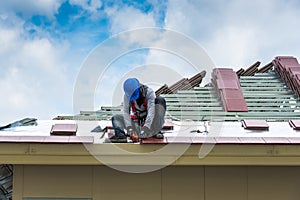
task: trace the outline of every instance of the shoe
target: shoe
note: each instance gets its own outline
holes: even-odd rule
[[[125,135],[115,135],[111,137],[108,139],[117,140],[127,139],[127,137]]]
[[[153,136],[154,138],[159,139],[163,139],[164,137],[165,136],[161,133],[157,133],[157,134]]]
[[[113,136],[109,138],[107,138],[105,139],[105,143],[127,143],[127,138],[124,134],[124,136]]]

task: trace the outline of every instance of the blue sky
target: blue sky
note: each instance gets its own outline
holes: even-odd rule
[[[1,116],[0,123],[4,123],[25,117],[36,117],[40,119],[50,119],[61,114],[73,114],[73,92],[75,82],[82,65],[91,52],[100,44],[111,37],[121,32],[146,27],[158,27],[176,31],[189,37],[203,47],[217,66],[234,68],[247,67],[259,59],[265,65],[278,55],[292,55],[300,58],[300,21],[300,6],[297,0],[256,0],[250,1],[228,0],[174,0],[164,1],[154,0],[138,1],[122,0],[118,1],[108,0],[11,0],[0,2],[0,83],[2,91],[0,95],[1,102],[0,109]],[[185,70],[187,63],[165,52],[150,50],[143,50],[125,55],[113,62],[104,82],[97,88],[95,98],[95,109],[112,102],[112,87],[119,84],[120,76],[136,66],[154,63],[164,65],[174,69],[183,76],[191,76],[193,71]],[[160,41],[154,41],[164,43],[164,39]]]

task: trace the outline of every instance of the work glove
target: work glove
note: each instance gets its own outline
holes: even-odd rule
[[[152,137],[152,132],[147,126],[143,126],[145,127],[142,127],[142,129],[140,133],[140,137],[143,138],[147,138]]]
[[[126,134],[127,136],[131,136],[133,134],[133,130],[132,126],[128,126],[126,129]]]

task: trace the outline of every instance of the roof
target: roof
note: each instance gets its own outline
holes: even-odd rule
[[[167,118],[178,121],[183,120],[205,121],[210,120],[235,121],[240,121],[246,119],[260,119],[270,121],[288,121],[294,119],[300,119],[300,102],[298,97],[277,74],[273,69],[265,73],[258,73],[253,76],[241,76],[239,80],[241,89],[248,108],[248,112],[229,112],[224,110],[222,102],[219,95],[213,86],[201,87],[195,87],[190,90],[183,90],[179,91],[175,94],[165,94],[161,95],[167,100]],[[60,116],[55,119],[94,120],[109,120],[113,114],[120,114],[121,112],[122,106],[103,106],[99,111],[81,111],[79,115],[73,116]]]
[[[193,85],[193,87],[186,87],[187,80],[196,80],[200,84],[203,77],[200,73],[189,79],[179,81],[170,87],[166,86],[161,88],[176,88],[176,93],[162,92],[167,90],[162,89],[158,90],[167,102],[167,110],[166,119],[174,126],[174,130],[165,132],[165,138],[160,140],[141,140],[142,145],[122,144],[103,144],[108,133],[98,132],[105,127],[111,126],[110,120],[113,114],[121,113],[122,106],[103,106],[99,111],[82,111],[77,116],[58,116],[54,120],[38,121],[37,126],[21,127],[15,127],[1,131],[2,148],[0,158],[18,164],[26,162],[32,164],[101,164],[90,152],[96,150],[97,154],[110,159],[111,164],[135,164],[139,165],[150,164],[161,164],[159,160],[172,159],[177,156],[176,152],[170,152],[152,157],[147,154],[147,163],[145,156],[139,154],[151,151],[155,152],[167,144],[174,144],[176,148],[186,145],[186,151],[173,164],[184,165],[213,164],[264,165],[268,164],[283,165],[300,165],[300,153],[298,149],[300,142],[300,102],[295,90],[289,85],[282,74],[279,75],[277,63],[268,64],[260,69],[258,67],[260,63],[256,63],[245,70],[248,73],[237,75],[232,75],[232,69],[218,70],[212,76],[212,83],[205,86]],[[59,136],[50,136],[50,130],[54,124],[76,124],[77,135]],[[236,111],[229,109],[228,105],[234,105],[237,99],[245,101],[248,111],[242,110]],[[202,149],[203,144],[210,144],[213,149],[204,160],[199,159],[199,148]],[[125,153],[116,152],[112,151],[113,146],[139,153],[129,156]],[[12,151],[3,150],[9,144],[16,148]],[[28,160],[24,161],[21,159],[24,155]],[[237,76],[233,83],[231,78]]]

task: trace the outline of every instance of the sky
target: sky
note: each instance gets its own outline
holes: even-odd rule
[[[7,1],[1,0],[0,5],[0,84],[1,88],[0,99],[0,125],[26,117],[34,117],[40,119],[50,119],[59,115],[74,115],[81,109],[98,109],[103,105],[120,104],[120,95],[114,99],[115,93],[120,93],[121,81],[133,71],[138,74],[147,74],[149,69],[160,75],[154,69],[158,66],[165,67],[173,73],[167,77],[165,83],[172,83],[176,78],[192,76],[197,70],[192,70],[191,64],[178,55],[171,52],[152,48],[140,49],[116,56],[102,76],[97,79],[93,96],[94,101],[92,106],[83,106],[74,110],[74,93],[78,79],[81,75],[83,67],[88,63],[93,52],[98,51],[107,53],[102,44],[112,44],[115,48],[110,51],[118,50],[119,46],[111,43],[113,38],[125,32],[152,27],[175,32],[188,38],[198,44],[206,53],[217,67],[230,67],[236,70],[248,67],[258,60],[265,64],[271,61],[276,56],[281,55],[300,56],[300,11],[300,5],[298,0],[254,0],[250,1],[228,0],[151,0],[140,1],[120,0],[28,0],[21,1],[15,0]],[[118,38],[124,49],[128,49],[133,43],[139,46],[164,46],[175,50],[180,48],[192,56],[193,49],[185,46],[176,40],[169,40],[166,36],[150,40],[153,36],[132,34],[127,38]],[[97,68],[97,63],[101,63],[102,55],[92,60]],[[156,86],[163,85],[162,81],[151,83]],[[201,69],[202,65],[196,68]]]

